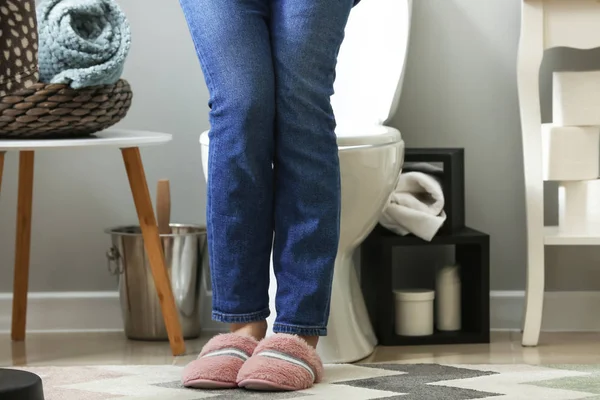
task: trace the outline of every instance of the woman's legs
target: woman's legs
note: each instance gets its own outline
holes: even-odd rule
[[[232,331],[250,334],[260,340],[266,333],[266,319],[269,314],[268,302],[269,268],[273,234],[273,174],[272,165],[274,145],[275,91],[269,27],[270,0],[180,0],[193,38],[210,94],[210,145],[207,212],[208,236],[213,297],[213,319],[231,324]]]
[[[341,196],[338,151],[335,133],[335,122],[330,102],[335,74],[336,61],[353,0],[276,0],[272,2],[271,38],[274,63],[276,98],[275,179],[275,221],[274,266],[278,284],[276,304],[278,314],[273,331],[300,335],[315,347],[319,336],[326,335],[334,264],[338,246]]]

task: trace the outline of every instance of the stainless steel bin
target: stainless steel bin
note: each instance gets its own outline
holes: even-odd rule
[[[145,248],[140,226],[123,226],[106,230],[111,237],[112,246],[107,252],[109,271],[120,278],[118,284],[125,333],[128,338],[136,340],[168,340],[161,309]],[[198,337],[201,331],[200,294],[203,261],[207,247],[206,227],[197,225],[171,224],[172,233],[160,235],[165,255],[165,263],[169,274],[184,338],[188,339]]]

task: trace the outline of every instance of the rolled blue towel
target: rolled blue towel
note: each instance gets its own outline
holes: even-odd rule
[[[113,84],[120,79],[130,47],[131,37],[130,27],[126,17],[115,0],[47,0],[37,8],[39,39],[39,55],[40,81],[47,83],[65,83],[76,89],[91,86]]]

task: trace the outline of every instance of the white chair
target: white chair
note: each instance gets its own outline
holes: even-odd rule
[[[544,227],[544,216],[541,116],[539,93],[539,72],[545,49],[557,47],[568,47],[580,49],[590,49],[600,46],[600,3],[596,0],[522,0],[522,21],[518,57],[518,87],[522,128],[523,154],[525,179],[527,238],[527,276],[526,299],[522,344],[526,346],[534,346],[538,344],[541,327],[544,295],[544,245],[600,245],[600,236],[593,237],[585,234],[575,235],[563,232],[555,227]]]

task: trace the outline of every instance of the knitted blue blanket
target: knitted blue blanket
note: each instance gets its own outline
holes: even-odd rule
[[[37,8],[39,39],[39,55],[40,81],[47,83],[65,83],[76,89],[90,86],[112,84],[119,80],[122,74],[125,61],[130,48],[131,36],[129,24],[123,12],[114,0],[47,0]]]

